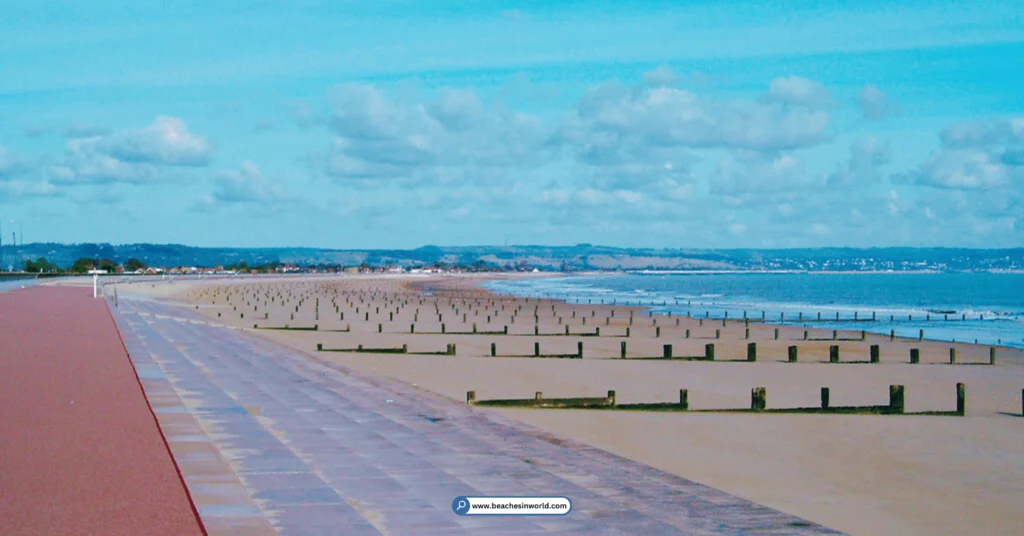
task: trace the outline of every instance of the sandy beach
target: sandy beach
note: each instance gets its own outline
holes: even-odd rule
[[[495,296],[478,289],[482,276],[352,276],[309,279],[206,281],[117,285],[118,292],[146,292],[173,299],[210,319],[294,347],[312,358],[401,381],[460,401],[472,390],[479,399],[550,397],[597,397],[615,389],[618,403],[673,402],[687,388],[691,410],[749,407],[751,388],[766,387],[768,408],[817,406],[821,386],[830,388],[832,405],[885,405],[892,383],[906,386],[906,411],[950,411],[956,407],[955,384],[967,385],[966,416],[752,414],[481,408],[477,411],[498,411],[532,425],[851,534],[1017,534],[1024,515],[1024,439],[1020,411],[1024,372],[1021,350],[998,348],[996,366],[989,366],[989,346],[898,339],[857,332],[808,331],[796,326],[649,315],[638,308],[580,304]],[[449,343],[457,346],[455,355],[317,352],[318,343],[323,349],[408,347],[409,352],[443,352]],[[645,359],[662,356],[665,344],[672,344],[672,356],[703,356],[706,344],[715,344],[716,362]],[[492,342],[498,356],[530,356],[538,342],[542,354],[575,354],[583,342],[583,359],[490,357]],[[829,346],[840,346],[840,364],[829,364]],[[316,331],[252,329],[256,327],[317,327]],[[870,345],[879,344],[879,364],[869,364]],[[799,347],[798,363],[788,363],[788,346]],[[757,344],[757,362],[746,362],[750,342]],[[910,348],[920,349],[920,364],[909,364]],[[955,348],[957,365],[949,365],[950,348]],[[627,359],[620,359],[622,342],[627,344]]]

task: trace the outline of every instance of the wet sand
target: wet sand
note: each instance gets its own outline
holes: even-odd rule
[[[483,411],[499,411],[532,425],[852,534],[1016,534],[1024,517],[1024,436],[1020,414],[1024,371],[1020,350],[998,348],[996,366],[988,366],[989,347],[900,339],[868,334],[865,340],[802,340],[804,327],[751,324],[747,340],[744,322],[649,316],[636,308],[567,304],[543,300],[492,296],[475,288],[481,277],[351,277],[308,280],[191,283],[177,292],[161,289],[160,294],[174,296],[209,318],[290,345],[316,358],[377,375],[395,378],[461,401],[473,389],[479,399],[530,398],[539,390],[547,397],[601,396],[614,389],[620,403],[677,401],[679,389],[688,389],[691,409],[749,407],[751,387],[767,387],[768,408],[817,406],[820,387],[830,387],[832,405],[886,405],[891,383],[906,386],[906,411],[949,411],[955,408],[955,383],[967,385],[966,417],[856,415],[733,414],[479,408]],[[405,344],[411,352],[440,352],[450,343],[457,344],[456,356],[316,352],[317,343],[326,348],[397,348]],[[705,344],[714,343],[717,362],[642,360],[662,355],[664,344],[673,344],[673,355],[703,355]],[[530,355],[538,341],[543,354],[572,354],[583,341],[584,359],[490,358],[492,341],[501,355]],[[841,361],[867,361],[871,344],[880,345],[880,364],[828,364],[829,346],[839,345]],[[253,326],[316,326],[318,331],[252,330]],[[559,336],[568,324],[575,335],[601,328],[601,337]],[[470,332],[475,322],[479,331],[501,331],[507,325],[510,335],[452,334]],[[757,342],[758,362],[745,362],[748,342]],[[831,330],[809,330],[809,339],[832,339]],[[789,345],[799,346],[799,363],[786,363]],[[910,348],[921,349],[921,364],[908,364]],[[948,365],[950,347],[956,348],[957,362],[977,365]],[[859,339],[860,332],[842,332],[838,339]],[[619,359],[621,342],[627,342],[627,360]],[[438,297],[418,297],[426,285]]]

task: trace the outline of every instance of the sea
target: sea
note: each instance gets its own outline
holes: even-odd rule
[[[864,330],[884,334],[894,330],[897,336],[917,338],[921,329],[926,339],[1009,346],[1024,348],[1024,273],[739,273],[632,272],[625,274],[575,275],[489,281],[482,286],[493,292],[524,297],[554,298],[576,303],[635,305],[655,313],[710,318],[735,318],[834,329]]]

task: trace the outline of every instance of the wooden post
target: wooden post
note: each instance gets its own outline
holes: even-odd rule
[[[757,387],[752,389],[751,396],[751,410],[756,411],[761,411],[765,409],[766,405],[766,388],[762,387]]]
[[[625,335],[627,338],[630,337],[631,333],[631,328],[628,327],[627,326]]]
[[[996,361],[996,348],[994,347],[990,347],[989,354],[990,361],[989,365],[995,365]]]
[[[503,334],[506,335],[508,334],[508,327],[506,324],[503,328]]]
[[[316,347],[317,351],[321,351],[323,350],[323,346],[322,343],[317,343]]]
[[[715,358],[715,346],[712,342],[705,345],[705,358],[713,361]]]
[[[919,341],[923,341],[924,334],[924,330],[920,328],[919,333]]]
[[[920,350],[916,348],[910,348],[910,364],[918,364],[920,360]]]
[[[445,324],[442,323],[441,326],[441,333],[444,334],[446,333],[446,328]]]
[[[897,414],[904,414],[904,385],[890,385],[890,397],[889,408],[890,412]]]
[[[476,395],[475,391],[467,391],[467,395],[466,396],[467,404],[472,405],[476,403]]]
[[[895,330],[891,330],[890,333],[890,342],[894,341],[895,335]]]
[[[750,330],[751,329],[747,328],[745,330],[745,339],[749,340],[750,336]]]
[[[671,344],[667,344],[663,345],[663,358],[668,359],[672,357],[673,352],[673,348]]]
[[[403,344],[402,347],[402,352],[403,354],[408,353],[408,346],[407,344]]]
[[[660,338],[661,333],[661,329],[660,327],[656,327],[656,338]]]
[[[774,330],[774,339],[777,340],[779,339],[779,330],[780,329],[776,328]]]
[[[565,325],[564,333],[567,337],[570,333],[569,332],[569,325]]]
[[[688,397],[688,389],[680,389],[679,396],[679,405],[682,410],[689,410]]]
[[[871,345],[870,350],[870,363],[879,363],[879,359],[880,349],[879,345]]]
[[[808,330],[804,330],[803,335],[803,340],[808,340],[809,332]]]
[[[956,349],[951,347],[949,350],[949,364],[953,365],[954,364],[956,363]]]
[[[627,342],[624,341],[620,342],[620,358],[622,359],[626,359],[627,349],[626,343]]]
[[[794,345],[788,347],[788,362],[794,363],[798,362],[798,347]]]
[[[839,363],[839,345],[831,345],[829,352],[829,363]]]
[[[490,346],[490,355],[493,357],[497,356],[496,355],[496,343],[492,342]]]
[[[378,326],[378,333],[382,333],[382,324],[379,323]]]
[[[539,326],[535,325],[535,335],[539,335]]]
[[[539,342],[535,342],[534,345],[534,357],[539,357],[540,353]]]
[[[716,329],[715,334],[715,339],[720,339],[720,330],[718,329]]]
[[[755,341],[747,344],[747,361],[751,362],[755,362],[757,359],[757,351]]]
[[[537,392],[535,392],[535,400],[542,400],[543,396],[543,393],[539,391]]]
[[[966,406],[965,395],[965,383],[957,383],[957,414],[961,416],[965,415]]]
[[[830,389],[827,387],[822,387],[820,395],[821,399],[821,409],[828,409],[830,404]]]
[[[833,330],[832,333],[832,340],[837,340],[838,338],[837,330]]]
[[[607,400],[609,405],[614,406],[616,405],[616,394],[614,390],[609,390],[607,393]]]
[[[583,341],[582,343],[581,341],[577,343],[577,358],[582,359],[583,357]]]
[[[688,339],[690,338],[690,329],[686,329],[685,332],[685,338]]]

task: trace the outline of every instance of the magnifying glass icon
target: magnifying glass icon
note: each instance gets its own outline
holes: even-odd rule
[[[467,514],[470,509],[470,505],[468,499],[465,497],[456,497],[452,504],[453,509],[454,513],[459,515],[463,515]]]

